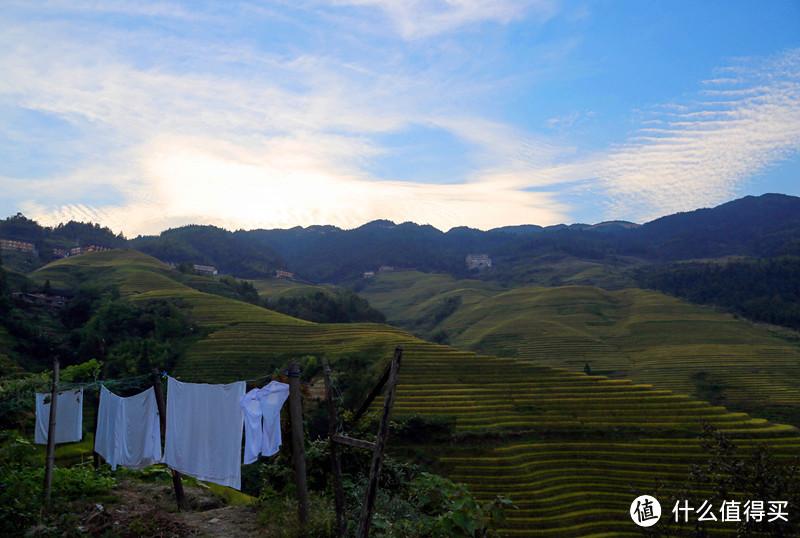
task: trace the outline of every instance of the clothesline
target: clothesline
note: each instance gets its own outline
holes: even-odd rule
[[[117,379],[104,380],[96,379],[92,381],[74,382],[59,382],[59,392],[81,388],[86,392],[99,392],[102,387],[119,392],[136,389],[143,388],[150,384],[153,374],[149,373]],[[16,408],[33,408],[31,397],[37,393],[51,388],[51,380],[43,378],[30,378],[31,386],[20,391],[17,396],[0,401],[0,414],[12,411]],[[272,372],[253,379],[243,380],[248,384],[257,382],[266,379],[274,380],[282,374],[288,377],[294,377],[284,368],[277,368]],[[165,371],[161,371],[158,375],[165,377],[169,374]],[[315,384],[301,381],[301,385],[313,386]]]
[[[260,454],[273,456],[281,444],[280,411],[290,392],[290,385],[275,380],[262,388],[255,387],[246,393],[246,381],[223,384],[187,383],[179,381],[163,372],[153,372],[155,376],[166,376],[168,383],[168,405],[159,402],[161,387],[156,383],[133,396],[121,397],[101,386],[98,415],[95,427],[95,450],[115,469],[118,464],[133,469],[139,469],[162,461],[175,471],[237,489],[241,489],[242,440],[244,434],[245,464],[254,462]],[[75,442],[82,439],[83,387],[58,392],[57,419],[49,424],[45,421],[51,405],[45,402],[46,394],[36,393],[36,443],[45,444],[49,435],[55,436],[55,442]],[[160,429],[166,433],[162,458]]]

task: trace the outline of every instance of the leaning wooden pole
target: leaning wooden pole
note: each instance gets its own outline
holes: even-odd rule
[[[390,373],[386,390],[385,401],[377,435],[375,445],[367,489],[356,536],[360,538],[366,538],[369,533],[377,492],[377,488],[379,475],[389,429],[389,425],[393,407],[403,350],[403,346],[397,346],[392,360]]]
[[[162,440],[166,441],[166,408],[160,375],[157,369],[153,369],[153,384],[159,416]],[[179,510],[183,510],[187,509],[187,505],[180,472],[173,469],[171,471],[177,506]]]
[[[59,377],[59,362],[57,356],[53,362],[53,372],[51,397],[49,414],[48,431],[46,454],[46,464],[43,487],[44,499],[45,506],[49,508],[51,501],[51,497],[52,479],[54,463],[54,454],[56,431],[56,418],[57,400]]]
[[[300,369],[293,361],[288,368],[289,383],[290,387],[289,406],[292,436],[294,465],[295,469],[298,500],[298,516],[302,535],[305,535],[308,519],[308,497],[306,477],[306,468],[303,427],[302,406],[300,388]]]
[[[336,426],[336,416],[332,392],[332,384],[329,365],[326,360],[324,366],[324,378],[326,399],[328,408],[329,438],[334,491],[335,505],[337,516],[337,528],[339,536],[343,537],[347,536],[347,519],[345,507],[344,495],[338,444],[333,438],[337,435]]]

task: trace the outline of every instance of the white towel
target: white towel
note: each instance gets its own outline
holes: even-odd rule
[[[243,411],[244,416],[245,434],[244,433],[245,441],[243,464],[249,464],[255,462],[261,452],[261,447],[263,435],[262,430],[262,413],[260,404],[257,397],[259,389],[255,388],[243,395],[240,401],[240,405]]]
[[[261,451],[264,456],[271,456],[277,453],[282,443],[280,424],[280,412],[283,405],[289,395],[289,384],[272,381],[266,386],[260,389],[257,396],[261,408],[263,421],[263,434]]]
[[[243,427],[243,413],[239,402],[245,391],[245,381],[222,385],[184,383],[168,377],[166,435],[163,462],[176,471],[201,479],[241,490],[241,454]]]
[[[55,433],[55,443],[79,442],[82,437],[83,388],[78,388],[57,393]],[[36,414],[35,443],[46,444],[48,436],[49,426],[50,402],[45,403],[45,399],[51,395],[36,393]]]
[[[101,391],[95,445],[95,451],[104,457],[114,470],[119,465],[131,469],[141,469],[161,461],[161,439],[159,418],[154,388],[151,388],[136,395],[125,398],[115,395],[102,386]]]
[[[257,460],[259,454],[271,456],[278,452],[279,448],[282,443],[280,425],[280,411],[289,394],[289,384],[272,381],[266,387],[253,389],[241,398],[240,404],[244,413],[245,425],[245,440],[244,463],[248,464]]]

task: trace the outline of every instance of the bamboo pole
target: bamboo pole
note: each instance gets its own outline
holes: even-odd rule
[[[306,466],[304,444],[302,408],[300,389],[300,369],[293,361],[288,368],[288,373],[290,389],[289,405],[292,435],[294,467],[295,466],[298,501],[298,516],[302,534],[304,537],[308,519],[308,497],[306,477]]]
[[[46,455],[46,464],[43,487],[45,506],[49,508],[51,503],[51,498],[52,478],[54,463],[54,454],[56,419],[57,400],[59,377],[59,361],[57,357],[53,361],[53,371],[52,386],[48,427],[48,433]]]
[[[162,439],[166,441],[166,407],[159,371],[155,368],[153,371],[153,387],[155,392],[156,402],[159,414],[160,426]],[[180,511],[187,509],[187,505],[180,472],[171,469],[173,483],[173,487],[175,492],[177,506]]]
[[[390,362],[384,369],[375,384],[372,388],[363,402],[354,414],[350,422],[350,426],[357,424],[360,419],[366,412],[375,398],[376,398],[388,380],[391,372],[392,362]]]
[[[403,350],[403,346],[397,346],[392,360],[383,409],[375,444],[376,444],[370,469],[368,487],[357,530],[356,538],[366,538],[369,533],[377,492],[377,487],[381,464],[389,429],[389,424],[392,413]]]
[[[343,537],[347,537],[347,518],[345,508],[343,485],[342,481],[340,460],[338,448],[338,443],[336,439],[336,418],[332,392],[332,386],[329,363],[325,360],[324,367],[325,392],[328,408],[328,414],[331,461],[334,489],[335,505],[337,516],[337,524],[339,536]]]

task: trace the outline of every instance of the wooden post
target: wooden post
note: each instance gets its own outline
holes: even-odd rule
[[[384,369],[379,378],[367,396],[353,416],[350,423],[351,426],[356,424],[369,408],[372,402],[377,396],[387,381],[388,381],[392,365],[391,361]]]
[[[100,396],[100,390],[96,394],[96,404],[94,412],[94,431],[95,443],[96,445],[96,440],[98,425],[99,414]],[[94,469],[99,469],[101,463],[100,459],[100,455],[93,449],[93,465]]]
[[[328,414],[331,461],[336,511],[337,515],[337,524],[339,536],[343,537],[347,536],[347,518],[345,509],[345,505],[338,444],[334,439],[336,435],[336,417],[332,393],[332,386],[329,363],[325,360],[324,367],[324,373],[325,391],[328,409]]]
[[[298,516],[302,534],[304,537],[308,519],[308,497],[306,477],[306,467],[304,445],[302,407],[300,389],[300,369],[293,361],[288,368],[289,383],[290,387],[289,406],[292,435],[294,464],[296,473],[296,480],[298,500]]]
[[[389,429],[389,423],[393,407],[403,349],[403,346],[397,346],[393,356],[382,415],[377,434],[367,489],[356,536],[360,538],[368,537],[377,491],[377,486],[381,464]]]
[[[161,433],[162,439],[165,440],[166,432],[166,407],[159,373],[157,369],[153,369],[153,384],[159,416]],[[175,470],[171,470],[177,506],[179,510],[185,510],[187,506],[180,472]]]
[[[99,410],[101,389],[96,392],[96,401],[97,401],[94,414],[95,428],[95,443],[96,441],[97,426],[99,415]],[[99,345],[99,362],[102,364],[105,359],[105,339],[101,338]],[[99,469],[101,462],[101,457],[97,452],[93,450],[93,465],[95,469]],[[102,372],[97,376],[95,376],[95,381],[97,381],[98,377],[102,377]]]
[[[56,431],[56,415],[59,377],[59,362],[57,356],[53,362],[53,372],[51,398],[50,404],[46,456],[46,464],[43,487],[45,505],[49,508],[51,501],[52,478],[54,463],[54,450]]]

